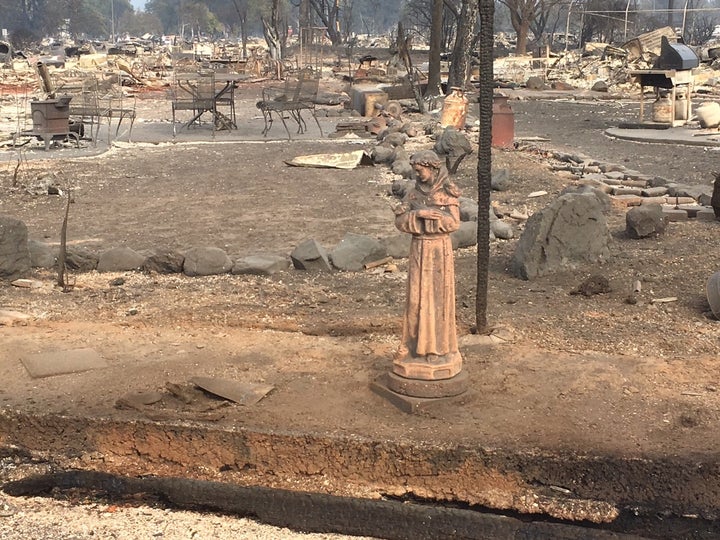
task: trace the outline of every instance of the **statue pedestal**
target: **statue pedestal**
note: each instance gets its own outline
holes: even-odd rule
[[[453,352],[442,356],[437,356],[433,355],[432,360],[427,357],[423,358],[413,358],[408,354],[403,358],[394,360],[393,365],[392,372],[402,378],[411,379],[419,379],[423,381],[439,381],[454,378],[462,371],[462,355],[458,352]]]
[[[391,403],[406,413],[421,413],[439,403],[445,402],[465,392],[470,384],[466,371],[462,371],[453,378],[439,380],[422,380],[405,378],[391,372],[381,376],[370,384],[371,390]]]

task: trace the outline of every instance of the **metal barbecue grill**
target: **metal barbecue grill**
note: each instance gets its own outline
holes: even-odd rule
[[[654,63],[654,68],[660,70],[690,70],[699,66],[699,58],[692,49],[683,43],[670,43],[666,36],[662,36],[661,41],[661,49],[660,54]]]
[[[692,49],[683,43],[671,43],[665,35],[661,39],[661,50],[653,65],[653,69],[634,71],[630,73],[640,85],[641,89],[640,100],[640,123],[645,121],[644,87],[653,87],[656,97],[654,107],[656,111],[662,108],[666,114],[666,119],[660,122],[674,127],[685,124],[691,116],[692,103],[691,96],[693,89],[693,75],[692,70],[699,66],[699,58]],[[654,113],[654,123],[658,123],[657,117]]]

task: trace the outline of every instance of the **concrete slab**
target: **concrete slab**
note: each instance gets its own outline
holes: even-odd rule
[[[77,373],[107,367],[107,363],[94,349],[89,348],[58,351],[52,351],[22,356],[21,361],[32,378],[41,378],[64,374]]]

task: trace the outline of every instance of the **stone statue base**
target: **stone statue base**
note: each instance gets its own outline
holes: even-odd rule
[[[408,354],[394,359],[392,372],[398,376],[410,379],[419,379],[423,381],[437,381],[454,378],[461,373],[462,367],[462,356],[458,351],[444,355],[430,355],[420,358],[416,358]]]
[[[461,372],[454,377],[440,380],[421,380],[413,378],[407,378],[399,376],[395,373],[388,373],[386,381],[388,388],[397,393],[409,396],[421,398],[432,398],[451,397],[459,395],[466,391],[468,387],[468,377],[466,372]]]
[[[384,398],[404,412],[412,414],[420,414],[465,392],[469,385],[469,379],[467,373],[463,371],[454,378],[435,381],[424,381],[404,378],[392,373],[384,374],[370,384],[371,391]]]

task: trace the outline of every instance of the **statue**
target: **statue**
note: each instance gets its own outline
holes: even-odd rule
[[[417,379],[425,381],[437,381],[454,378],[462,371],[462,358],[458,349],[455,316],[455,292],[453,251],[450,233],[460,228],[459,197],[460,191],[450,178],[446,166],[434,151],[426,150],[415,153],[410,160],[417,177],[415,186],[394,210],[396,227],[401,231],[411,234],[412,238],[408,267],[407,294],[401,344],[394,358],[392,374],[407,379]],[[396,387],[395,392],[408,393]]]

